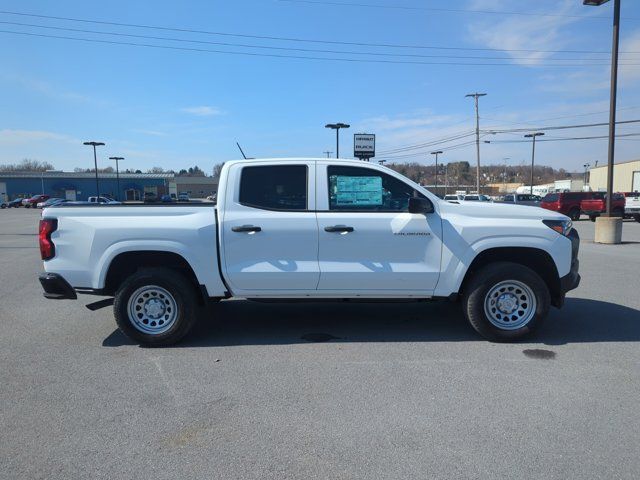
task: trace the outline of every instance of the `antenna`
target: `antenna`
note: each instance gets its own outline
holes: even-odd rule
[[[236,142],[236,144],[240,151],[244,159],[248,159],[247,158],[238,142]]]

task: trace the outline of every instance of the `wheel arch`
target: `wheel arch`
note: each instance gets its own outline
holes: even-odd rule
[[[561,305],[562,301],[562,297],[560,279],[556,265],[553,259],[549,253],[541,249],[533,247],[495,247],[480,252],[473,260],[466,271],[459,289],[458,293],[462,294],[469,281],[475,273],[487,265],[496,262],[510,262],[522,265],[529,268],[539,275],[548,287],[551,298],[552,305],[557,306]]]
[[[207,291],[205,287],[199,283],[198,279],[193,269],[187,260],[181,255],[174,252],[158,250],[139,250],[119,253],[111,260],[106,270],[105,281],[103,291],[106,295],[113,296],[124,280],[137,271],[141,269],[162,267],[178,271],[184,275],[189,281],[197,293],[198,302],[205,303],[208,298]]]

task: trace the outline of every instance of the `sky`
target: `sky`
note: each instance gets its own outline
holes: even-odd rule
[[[491,134],[487,131],[608,122],[612,2],[600,7],[584,7],[581,0],[544,0],[532,2],[513,0],[341,0],[129,1],[113,0],[108,2],[5,0],[0,3],[0,164],[19,162],[23,157],[49,162],[61,170],[93,167],[92,151],[81,142],[92,140],[107,144],[99,149],[99,167],[109,165],[108,156],[126,157],[120,167],[146,170],[155,166],[176,170],[195,165],[210,173],[216,163],[239,158],[238,141],[249,157],[321,157],[328,150],[335,156],[335,134],[323,125],[342,121],[352,127],[341,131],[341,157],[353,155],[353,133],[376,133],[377,159],[433,164],[432,150],[443,150],[440,162],[475,161],[473,100],[464,95],[475,92],[488,93],[480,99],[481,163],[521,165],[530,162],[531,144],[522,142],[525,131]],[[557,139],[607,135],[607,126],[549,131],[536,146],[536,163],[582,172],[584,163],[607,162],[607,139],[567,140]],[[622,1],[618,120],[640,120],[640,2]],[[619,125],[616,162],[640,158],[640,123]]]

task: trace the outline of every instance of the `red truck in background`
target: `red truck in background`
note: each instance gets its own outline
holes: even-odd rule
[[[594,192],[592,198],[582,200],[580,204],[582,212],[587,215],[591,221],[595,221],[595,219],[606,211],[606,203],[607,195],[603,192]],[[611,209],[613,215],[616,216],[623,217],[625,209],[625,197],[623,193],[613,193]]]
[[[580,219],[581,211],[581,201],[593,198],[597,192],[560,192],[556,193],[550,193],[545,196],[540,203],[540,207],[561,213],[570,217],[572,221],[576,221]]]

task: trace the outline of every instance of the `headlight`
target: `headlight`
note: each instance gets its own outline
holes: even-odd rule
[[[562,235],[567,236],[572,227],[572,221],[569,219],[565,220],[543,220],[543,223],[550,228]]]

